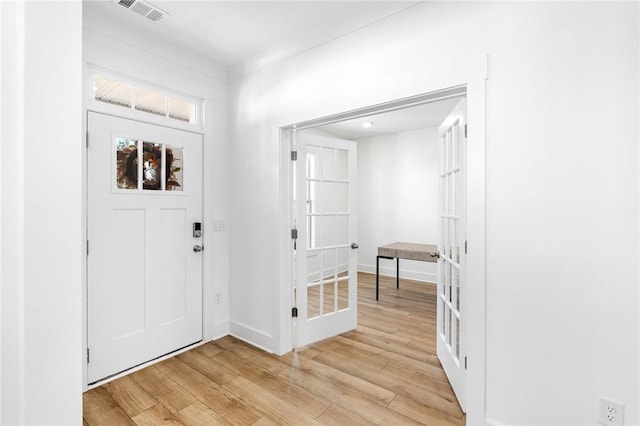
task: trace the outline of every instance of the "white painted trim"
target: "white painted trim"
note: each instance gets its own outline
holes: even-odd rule
[[[403,269],[401,265],[400,272],[400,279],[407,279],[431,284],[435,284],[437,280],[437,273],[428,273],[419,271]],[[396,275],[396,270],[395,266],[393,267],[384,266],[380,265],[379,272],[379,276],[391,277],[395,279]],[[372,274],[376,273],[376,265],[360,264],[358,266],[358,271]]]
[[[3,104],[2,100],[4,100],[3,91],[3,63],[4,63],[2,54],[0,52],[0,140],[3,140],[3,124],[4,120],[3,115]],[[3,245],[1,242],[4,241],[3,234],[3,210],[0,209],[0,265],[2,265],[3,255]],[[3,9],[1,4],[0,6],[0,46],[3,46],[3,33],[1,29],[3,20]],[[4,285],[3,275],[0,271],[0,312],[2,309],[2,296]],[[3,187],[3,181],[2,174],[0,171],[0,202],[4,202],[3,197],[4,192]],[[0,421],[2,421],[2,412],[3,390],[2,385],[0,382]],[[0,313],[0,346],[3,339],[2,315]],[[3,360],[2,351],[0,348],[0,375],[3,368]],[[0,145],[0,167],[4,167],[2,162],[3,158],[2,148]]]
[[[82,284],[81,288],[82,294],[82,355],[82,376],[83,392],[88,391],[88,364],[86,361],[86,353],[88,346],[88,263],[86,252],[82,257]],[[82,237],[82,241],[87,241],[88,237],[88,153],[86,144],[83,144],[82,161]],[[92,90],[90,83],[89,70],[85,62],[83,65],[82,104],[83,109],[82,130],[82,134],[87,135],[88,131],[88,117],[89,111],[87,107],[87,99]]]
[[[6,36],[0,54],[3,64],[0,73],[0,84],[1,98],[0,107],[5,106],[0,112],[0,138],[3,142],[0,148],[0,175],[6,178],[0,182],[0,190],[2,209],[0,209],[0,249],[4,246],[0,259],[0,318],[4,318],[3,326],[0,330],[0,355],[5,354],[0,360],[0,371],[2,375],[0,406],[4,406],[2,420],[11,423],[21,424],[25,422],[26,391],[25,386],[25,311],[24,240],[25,236],[24,219],[24,175],[26,171],[24,166],[25,124],[24,108],[25,82],[24,66],[25,56],[25,4],[18,2],[2,2],[0,6],[0,35]]]
[[[466,326],[466,338],[468,365],[466,385],[467,417],[468,424],[487,424],[486,411],[486,205],[485,182],[486,169],[485,158],[485,104],[486,94],[485,79],[476,79],[467,84],[467,124],[468,128],[467,145],[467,236],[468,246],[466,280],[467,299],[463,302],[468,320]]]
[[[288,128],[297,123],[314,122],[316,126],[321,119],[338,114],[344,115],[343,119],[347,118],[347,112],[366,113],[366,109],[392,102],[395,104],[402,100],[410,101],[417,96],[439,92],[443,90],[467,85],[471,81],[486,78],[488,65],[487,54],[468,56],[457,60],[439,61],[434,59],[429,69],[406,69],[411,76],[404,79],[394,75],[380,81],[375,87],[359,89],[320,101],[296,106],[286,113],[274,120],[274,128]]]
[[[191,125],[189,126],[183,125],[179,122],[168,122],[157,118],[150,114],[143,113],[126,109],[121,109],[116,106],[97,102],[90,102],[90,106],[86,107],[86,113],[91,112],[116,117],[126,119],[132,121],[149,124],[151,125],[188,132],[201,135],[205,135],[203,129],[197,128]]]
[[[292,256],[289,249],[291,214],[288,208],[291,188],[288,164],[289,152],[289,142],[286,130],[296,124],[315,121],[348,111],[361,111],[366,108],[398,100],[436,92],[448,88],[467,86],[467,109],[469,129],[468,144],[474,147],[468,151],[469,161],[468,212],[473,221],[468,227],[467,233],[470,251],[468,258],[468,273],[471,290],[467,299],[467,314],[469,318],[467,341],[467,355],[470,365],[467,375],[467,424],[487,424],[486,413],[486,367],[485,352],[486,348],[485,237],[485,103],[486,99],[485,86],[488,70],[488,57],[484,54],[448,61],[432,61],[428,69],[417,69],[407,70],[412,78],[400,79],[396,76],[389,76],[390,81],[381,81],[373,87],[366,87],[329,99],[312,103],[287,111],[274,122],[273,140],[278,141],[280,149],[280,207],[281,211],[280,274],[279,286],[274,291],[278,308],[274,315],[274,323],[279,324],[274,333],[275,353],[285,353],[291,351],[293,339],[294,324],[281,307],[285,305],[290,296],[292,279]]]
[[[290,153],[291,149],[289,137],[291,133],[277,125],[272,127],[272,139],[279,141],[280,150],[279,161],[279,173],[280,187],[279,212],[281,234],[280,245],[280,256],[281,262],[279,270],[280,277],[279,281],[280,287],[273,294],[273,304],[277,307],[274,316],[274,341],[273,352],[281,356],[294,348],[294,331],[291,318],[291,310],[294,305],[294,296],[291,286],[295,275],[294,271],[295,267],[292,261],[292,241],[290,237],[290,230],[293,224],[293,215],[291,205],[292,181],[290,177],[291,166]]]
[[[19,393],[19,416],[20,424],[26,420],[26,370],[25,366],[26,360],[26,331],[25,323],[26,319],[25,304],[25,228],[24,224],[25,208],[25,187],[24,176],[26,172],[24,161],[25,133],[25,54],[25,38],[26,16],[25,5],[18,3],[16,7],[16,22],[18,31],[16,33],[16,109],[16,175],[16,225],[17,231],[16,258],[17,274],[16,278],[17,288],[17,308],[18,312],[17,321],[18,326],[17,333]]]
[[[229,321],[230,329],[229,334],[241,340],[270,353],[274,353],[272,349],[274,340],[272,335],[269,335],[253,328],[237,322],[235,321]]]

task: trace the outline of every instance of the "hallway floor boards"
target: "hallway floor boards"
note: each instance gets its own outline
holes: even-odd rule
[[[357,330],[317,343],[280,357],[266,353],[230,336],[206,344],[86,392],[83,396],[84,420],[85,425],[246,425],[444,425],[465,425],[465,419],[435,354],[436,312],[436,286],[401,279],[399,291],[395,287],[395,278],[381,277],[379,302],[375,302],[375,275],[359,273],[359,309]]]

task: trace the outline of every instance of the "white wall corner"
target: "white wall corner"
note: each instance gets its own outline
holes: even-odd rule
[[[229,334],[243,341],[259,348],[267,352],[271,353],[275,352],[270,348],[273,348],[273,336],[251,327],[245,325],[235,321],[229,321]]]
[[[205,341],[211,341],[219,339],[230,334],[230,321],[226,320],[228,321],[223,321],[215,323],[212,327],[210,331],[206,336]]]

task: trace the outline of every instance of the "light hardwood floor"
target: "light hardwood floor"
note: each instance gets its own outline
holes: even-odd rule
[[[83,394],[84,425],[218,425],[278,425],[465,425],[465,419],[435,354],[436,312],[436,287],[401,279],[399,291],[395,287],[395,278],[381,278],[380,301],[375,302],[375,275],[359,273],[359,329],[280,357],[266,353],[232,337],[225,337],[96,388]]]

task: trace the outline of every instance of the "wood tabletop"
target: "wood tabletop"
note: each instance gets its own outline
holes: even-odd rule
[[[431,253],[438,253],[437,245],[429,244],[422,244],[402,242],[396,242],[391,244],[380,246],[378,248],[378,255],[381,256],[405,259],[432,262],[437,262],[437,257],[431,256]]]

